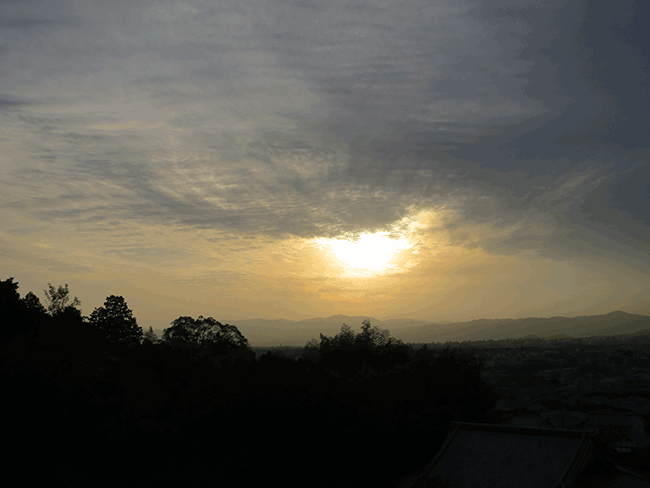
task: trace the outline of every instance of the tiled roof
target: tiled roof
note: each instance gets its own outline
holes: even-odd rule
[[[545,412],[541,414],[544,418],[548,419],[554,426],[559,428],[578,425],[588,421],[588,416],[582,412],[566,411],[551,411],[549,412]]]
[[[502,398],[496,402],[495,409],[500,410],[516,410],[525,409],[526,405],[522,403],[513,400]]]
[[[580,478],[585,467],[594,456],[613,471],[618,469],[601,448],[593,434],[584,431],[519,427],[512,426],[453,422],[448,437],[438,453],[427,466],[415,473],[396,482],[398,488],[428,487],[438,477],[457,482],[457,488],[492,487],[511,488],[548,488],[569,487]]]
[[[627,426],[634,428],[643,427],[643,419],[640,417],[635,415],[617,414],[596,414],[591,416],[587,424],[591,426],[605,426],[609,425],[622,426]]]
[[[507,425],[519,427],[546,428],[554,428],[555,426],[548,422],[543,418],[539,415],[522,415],[511,418]]]
[[[648,488],[650,485],[647,481],[640,479],[638,477],[627,474],[619,473],[605,475],[597,474],[587,477],[576,484],[573,488]]]
[[[614,400],[612,401],[608,401],[607,404],[615,408],[628,410],[644,415],[650,414],[650,407],[641,405],[634,401],[624,400]]]
[[[456,423],[456,428],[439,453],[421,474],[424,480],[439,475],[447,479],[459,481],[459,487],[465,488],[493,486],[507,487],[556,488],[562,479],[573,474],[574,464],[591,455],[589,441],[585,441],[587,433],[576,431],[523,428],[498,425]],[[403,484],[404,488],[417,485]]]

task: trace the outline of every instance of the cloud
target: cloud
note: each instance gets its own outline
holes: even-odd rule
[[[83,173],[85,165],[114,182],[136,181],[142,209],[155,206],[180,222],[206,225],[200,217],[188,218],[189,206],[202,216],[216,211],[215,225],[240,225],[252,229],[268,217],[283,232],[319,232],[299,221],[319,221],[332,226],[335,214],[362,226],[357,213],[327,199],[328,193],[349,207],[375,206],[378,191],[385,203],[372,212],[362,209],[368,227],[388,223],[415,201],[432,206],[459,190],[475,197],[477,192],[531,194],[530,176],[541,177],[585,163],[575,152],[599,148],[606,137],[579,139],[576,150],[561,142],[587,119],[606,125],[624,108],[631,114],[630,123],[645,111],[630,98],[599,108],[595,98],[627,91],[608,74],[621,71],[608,65],[595,71],[590,60],[604,56],[600,31],[606,31],[613,48],[634,62],[638,42],[633,33],[623,37],[620,30],[636,21],[622,9],[612,19],[605,10],[561,2],[525,2],[440,4],[414,1],[397,6],[375,2],[334,2],[319,4],[268,1],[260,5],[224,3],[217,8],[199,2],[133,6],[118,14],[116,8],[93,2],[69,31],[65,44],[57,32],[43,31],[36,48],[49,39],[51,57],[32,84],[53,76],[75,96],[59,97],[52,110],[69,128],[59,137],[126,137],[127,147],[140,138],[138,163],[124,161],[115,141],[115,157],[76,162]],[[171,137],[181,145],[186,156],[171,162],[156,154],[146,163],[144,153],[156,153],[153,144],[166,144]],[[54,65],[79,55],[67,76]],[[229,189],[211,187],[216,176],[230,180]],[[122,166],[122,177],[98,168],[101,160],[110,168]],[[39,50],[26,50],[28,61],[41,61]],[[229,208],[207,203],[204,198],[229,201]],[[248,207],[267,200],[266,212]],[[78,131],[81,124],[94,130],[95,135]],[[642,87],[642,75],[631,81],[633,87]],[[320,203],[317,216],[307,211]],[[375,189],[372,200],[366,193],[371,185]],[[64,4],[73,18],[74,5]],[[244,188],[257,197],[242,196]],[[200,183],[191,173],[204,175]],[[97,24],[105,27],[98,37]],[[183,178],[171,176],[183,170]]]
[[[23,106],[28,105],[28,102],[9,99],[0,97],[0,112],[4,111],[8,111],[18,109]]]
[[[110,235],[125,225],[138,228],[167,226],[180,234],[202,232],[203,242],[217,242],[230,250],[276,243],[389,229],[404,218],[428,210],[438,215],[433,228],[448,237],[447,245],[497,256],[534,255],[541,259],[569,260],[581,255],[644,270],[649,243],[648,202],[648,48],[643,38],[646,3],[630,1],[611,3],[518,0],[441,2],[410,0],[398,3],[369,0],[319,2],[301,1],[170,1],[145,3],[55,0],[51,2],[4,2],[0,7],[0,123],[5,127],[0,182],[6,232],[14,236],[60,224],[77,236]],[[125,237],[102,250],[116,258],[152,262],[165,253],[176,255],[174,246],[133,244],[139,237]]]

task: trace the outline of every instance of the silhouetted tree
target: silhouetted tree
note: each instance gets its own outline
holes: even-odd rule
[[[14,306],[20,301],[20,296],[17,290],[18,288],[18,283],[13,283],[13,276],[4,281],[0,281],[0,306],[4,307],[9,306]]]
[[[109,342],[123,344],[135,344],[141,341],[143,333],[127,304],[122,296],[110,295],[106,300],[103,307],[96,308],[90,316],[89,321],[90,325],[95,326]]]
[[[47,304],[47,310],[51,316],[55,316],[63,312],[68,308],[79,309],[81,303],[76,296],[70,303],[69,290],[67,282],[64,286],[59,285],[57,289],[49,283],[48,284],[49,289],[44,291]]]
[[[53,316],[49,320],[51,327],[47,327],[42,331],[46,336],[56,341],[62,341],[71,344],[79,344],[79,341],[85,341],[97,338],[93,330],[89,327],[81,313],[80,309],[72,305],[68,305],[55,311]]]
[[[188,316],[183,316],[174,320],[169,328],[165,329],[163,333],[163,342],[177,348],[186,350],[203,357],[229,356],[233,358],[237,357],[243,359],[254,359],[255,356],[246,339],[234,325],[220,323],[213,318],[200,316],[196,320]]]
[[[301,358],[306,361],[317,362],[320,356],[320,345],[319,340],[315,339],[309,340],[303,348]]]
[[[369,319],[363,321],[362,332],[357,335],[355,341],[360,349],[373,351],[385,346],[396,339],[390,338],[390,331],[381,329],[376,326],[371,328],[371,323]]]
[[[144,332],[143,339],[143,343],[156,344],[160,341],[150,325],[149,329]]]
[[[363,369],[368,372],[393,368],[396,364],[407,362],[412,354],[412,348],[401,341],[390,336],[390,332],[376,327],[372,327],[369,320],[364,320],[360,334],[355,333],[349,325],[343,324],[339,333],[333,337],[327,337],[320,333],[320,341],[312,340],[306,344],[303,350],[303,358],[313,361],[325,361],[327,369],[344,369],[348,374]]]
[[[0,328],[0,340],[7,340],[24,330],[26,321],[28,316],[25,304],[21,302],[18,290],[18,283],[13,281],[13,277],[4,281],[0,281],[0,322],[2,325]]]
[[[40,300],[34,293],[30,291],[25,297],[21,299],[22,301],[30,312],[35,315],[46,315],[47,311],[42,304]]]
[[[248,341],[239,331],[234,325],[222,324],[211,317],[204,318],[200,315],[197,320],[187,316],[182,316],[172,322],[172,326],[164,330],[163,340],[168,341],[179,339],[197,346],[216,343],[220,343],[231,347],[248,346]]]

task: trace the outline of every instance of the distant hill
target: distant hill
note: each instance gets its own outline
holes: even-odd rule
[[[393,326],[399,328],[409,327],[413,327],[431,324],[432,322],[427,320],[409,319],[388,319],[390,320],[378,321],[377,320],[376,324],[382,323],[382,328],[387,328]],[[376,321],[371,320],[374,326]],[[444,323],[450,323],[449,321]]]
[[[630,334],[635,334],[650,328],[650,316],[631,314],[620,311],[616,311],[603,315],[584,316],[571,318],[565,317],[506,319],[483,319],[451,324],[442,328],[438,325],[421,326],[401,330],[394,335],[406,342],[421,343],[456,341],[461,341],[518,338],[534,335],[544,339],[560,335],[577,338],[602,335],[607,336]]]
[[[372,323],[376,323],[381,322],[377,319],[372,317],[366,316],[357,316],[337,315],[333,315],[325,318],[320,317],[308,319],[304,319],[296,322],[302,324],[339,324],[339,326],[344,323],[350,324],[355,323],[358,323],[360,324],[365,320],[369,319]]]
[[[426,320],[406,319],[392,319],[384,321],[368,316],[333,315],[328,317],[319,317],[297,321],[282,319],[264,319],[222,320],[215,317],[220,322],[235,325],[238,329],[248,340],[251,346],[266,347],[283,345],[290,346],[304,346],[310,339],[319,339],[321,333],[328,336],[334,336],[340,332],[341,326],[345,323],[358,332],[361,328],[363,321],[369,319],[372,325],[391,331],[392,336],[398,330],[430,324]],[[158,336],[162,337],[163,329],[154,329]]]
[[[328,317],[306,319],[298,321],[257,319],[251,320],[243,320],[228,322],[237,326],[244,336],[248,338],[250,344],[258,347],[283,345],[304,346],[310,339],[319,339],[321,333],[327,336],[333,336],[340,332],[341,326],[345,323],[359,333],[364,320],[369,319],[372,326],[377,326],[383,329],[388,329],[394,337],[398,330],[427,325],[427,320],[403,319],[393,319],[384,321],[368,316],[333,315]]]
[[[545,337],[545,339],[572,339],[572,336],[570,336],[566,334],[555,334],[557,335],[549,336]]]
[[[334,315],[329,317],[307,319],[296,321],[281,319],[216,320],[237,326],[252,346],[259,347],[284,346],[304,346],[310,339],[318,339],[321,333],[330,337],[339,333],[343,322],[358,332],[364,320],[369,319],[372,325],[389,330],[392,336],[408,343],[425,343],[455,341],[488,340],[527,338],[580,338],[594,336],[630,336],[650,335],[650,316],[630,314],[618,310],[608,314],[568,318],[564,317],[510,319],[480,319],[466,322],[450,323],[429,323],[425,320],[405,319],[394,319],[383,321],[367,316]],[[156,329],[158,336],[162,336],[162,330]]]

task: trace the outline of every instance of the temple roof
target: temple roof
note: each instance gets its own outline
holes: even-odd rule
[[[592,433],[582,431],[559,429],[544,429],[499,425],[453,422],[446,440],[441,449],[427,466],[415,473],[396,481],[395,485],[400,488],[410,488],[436,486],[438,478],[449,480],[459,488],[513,487],[548,488],[569,487],[580,478],[587,464],[596,456],[600,464],[614,473],[620,470],[600,445]]]

